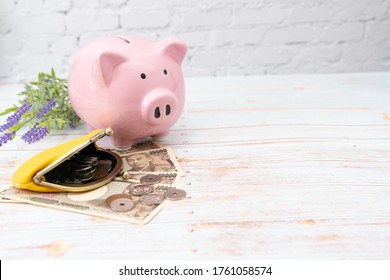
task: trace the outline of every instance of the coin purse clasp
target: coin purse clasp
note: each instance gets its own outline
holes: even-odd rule
[[[107,129],[93,131],[89,134],[56,146],[41,152],[28,160],[17,169],[12,179],[12,185],[17,188],[41,192],[81,192],[96,189],[110,182],[119,174],[122,169],[123,163],[122,158],[117,154],[111,151],[97,147],[96,141],[106,136],[112,136],[113,130],[109,128]]]

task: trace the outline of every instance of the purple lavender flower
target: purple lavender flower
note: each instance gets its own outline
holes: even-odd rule
[[[12,139],[15,134],[15,132],[8,132],[10,133],[6,133],[0,136],[0,147],[4,144],[11,140],[12,140]]]
[[[47,126],[37,127],[38,125],[38,123],[34,123],[36,124],[28,131],[22,136],[22,139],[26,142],[30,144],[39,140],[40,140],[46,136],[49,132],[48,128]]]
[[[50,100],[37,114],[36,116],[39,120],[42,117],[52,109],[57,103],[55,100]]]
[[[15,113],[8,117],[5,124],[0,126],[0,132],[2,132],[19,123],[20,120],[23,115],[31,108],[31,104],[23,104]]]

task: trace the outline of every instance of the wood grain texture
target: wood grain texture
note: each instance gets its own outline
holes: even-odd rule
[[[301,75],[248,77],[187,78],[187,97],[185,110],[166,141],[181,158],[181,164],[188,173],[181,181],[181,186],[189,193],[189,198],[182,201],[170,203],[146,226],[133,225],[99,218],[41,208],[23,204],[0,204],[0,257],[8,259],[132,259],[136,258],[145,259],[254,259],[258,258],[279,259],[390,259],[390,73],[369,73],[363,74]],[[40,151],[86,133],[86,127],[82,125],[75,129],[55,134],[34,145],[26,145],[18,138],[0,148],[0,187],[9,187],[12,174],[21,163]],[[0,89],[0,110],[16,102],[21,85],[2,85]]]

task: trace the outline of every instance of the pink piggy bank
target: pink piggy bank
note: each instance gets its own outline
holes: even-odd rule
[[[68,81],[68,89],[71,103],[74,109],[81,119],[85,121],[90,130],[110,127],[115,131],[110,141],[119,149],[127,149],[139,139],[150,136],[157,140],[168,135],[170,128],[180,117],[185,101],[185,88],[181,65],[187,50],[186,45],[181,41],[173,37],[156,42],[139,37],[112,36],[99,39],[89,44],[79,51],[72,64]]]

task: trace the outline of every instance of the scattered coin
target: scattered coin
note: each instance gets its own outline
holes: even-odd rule
[[[175,201],[184,199],[186,196],[186,192],[184,190],[173,188],[171,188],[164,192],[164,196],[166,199]]]
[[[139,196],[151,193],[154,191],[154,187],[149,185],[131,185],[125,189],[131,194]]]
[[[130,195],[122,194],[117,194],[111,196],[106,199],[106,203],[110,208],[112,210],[116,212],[125,212],[129,211],[134,208],[134,203],[132,200]]]
[[[160,194],[146,194],[148,195],[143,195],[140,197],[140,201],[142,204],[149,205],[156,205],[161,203],[164,199],[164,197]]]
[[[162,176],[153,174],[150,174],[146,175],[140,178],[140,182],[144,184],[155,184],[161,182],[161,177]]]

